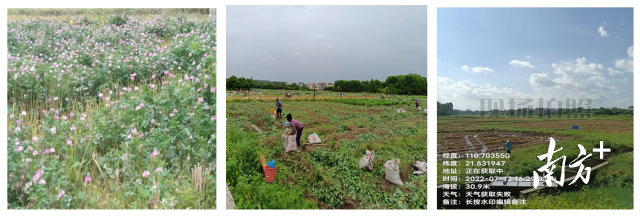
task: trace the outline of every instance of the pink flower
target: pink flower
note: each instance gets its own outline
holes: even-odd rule
[[[144,177],[142,178],[147,178],[150,174],[150,172],[146,170],[145,170],[142,175]]]
[[[84,180],[85,183],[90,183],[92,180],[89,174],[88,173]]]
[[[214,115],[211,119],[213,121],[215,121],[217,119]]]
[[[42,185],[46,184],[46,181],[44,179],[40,179],[39,184]]]
[[[216,87],[211,87],[210,91],[211,89],[211,93],[215,93],[216,89]]]
[[[73,146],[73,144],[71,140],[68,140],[67,143],[68,146]]]
[[[53,127],[50,129],[52,134],[55,134],[56,133],[56,129],[57,128]]]
[[[151,121],[151,124],[153,124],[155,123],[155,119],[153,119],[155,118],[151,119],[150,123]]]
[[[26,111],[22,111],[22,115],[25,116],[27,115]]]
[[[58,200],[63,199],[61,198],[65,195],[65,191],[64,190],[60,190],[60,193],[58,195]]]
[[[72,111],[69,115],[70,118],[73,118],[74,117],[74,113]]]
[[[163,171],[163,168],[161,167],[159,167],[154,170],[155,173],[159,173]]]
[[[44,172],[42,169],[39,169],[33,177],[32,180],[33,183],[39,182],[37,181],[41,179],[40,178],[43,176]]]
[[[159,155],[159,151],[154,149],[152,153],[150,154],[151,158],[155,157]]]
[[[210,106],[206,106],[205,108],[206,110],[210,110]]]
[[[122,110],[123,109],[126,109],[127,108],[126,105],[122,104],[124,105],[121,105]]]
[[[36,150],[34,150],[33,153],[34,157],[36,155],[38,155],[38,151]]]
[[[10,116],[10,119],[12,119],[14,118],[14,114],[12,114],[14,113],[10,114],[9,118]]]
[[[16,152],[20,152],[24,150],[25,149],[21,146],[18,146],[15,150]]]
[[[76,130],[76,126],[74,125],[72,125],[70,129],[71,131],[75,131]]]
[[[34,136],[32,139],[33,142],[37,142],[39,140],[37,136]]]
[[[48,112],[46,110],[42,110],[42,113],[45,114]]]

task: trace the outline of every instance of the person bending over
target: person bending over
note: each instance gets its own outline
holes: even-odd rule
[[[296,143],[298,147],[298,148],[297,152],[300,153],[301,144],[300,139],[302,135],[303,129],[304,128],[302,123],[297,120],[293,119],[291,114],[287,114],[287,121],[289,121],[292,128],[292,132],[289,134],[292,135],[296,134]]]

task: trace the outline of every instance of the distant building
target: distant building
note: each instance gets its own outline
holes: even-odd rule
[[[287,82],[286,85],[292,85],[294,83]]]
[[[300,82],[299,84],[298,82],[298,87],[303,87],[304,85],[304,83]]]
[[[317,89],[320,90],[324,90],[324,89],[327,85],[327,83],[326,82],[322,82],[317,84]]]

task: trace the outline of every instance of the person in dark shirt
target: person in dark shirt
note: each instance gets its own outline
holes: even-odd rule
[[[276,105],[277,109],[276,112],[277,114],[276,119],[277,119],[281,120],[282,118],[281,116],[282,112],[282,108],[283,106],[281,102],[277,97],[276,100]]]

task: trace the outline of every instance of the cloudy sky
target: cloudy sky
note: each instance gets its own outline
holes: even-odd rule
[[[227,77],[234,75],[275,81],[300,82],[333,82],[340,79],[351,80],[365,80],[374,79],[385,80],[387,76],[414,73],[427,77],[427,6],[227,6]]]
[[[586,9],[574,8],[557,9],[547,8],[527,8],[523,9],[511,8],[438,8],[437,66],[438,102],[453,102],[455,109],[479,110],[479,99],[488,98],[534,98],[538,107],[537,98],[543,98],[545,102],[551,98],[563,99],[570,98],[592,100],[592,107],[625,107],[633,104],[633,9],[627,8]]]

